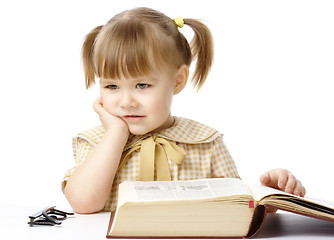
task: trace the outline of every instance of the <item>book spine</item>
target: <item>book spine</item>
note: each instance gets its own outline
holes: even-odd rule
[[[266,214],[266,209],[263,205],[259,205],[256,201],[253,201],[253,203],[249,203],[249,205],[255,204],[254,205],[255,210],[254,210],[249,229],[248,233],[245,238],[250,238],[257,234],[264,222]]]

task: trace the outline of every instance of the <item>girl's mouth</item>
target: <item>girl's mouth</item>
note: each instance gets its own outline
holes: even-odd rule
[[[125,115],[126,118],[133,118],[142,117],[144,116],[138,115]]]
[[[124,117],[125,119],[130,121],[133,122],[137,122],[143,119],[145,116],[137,115],[125,115]]]

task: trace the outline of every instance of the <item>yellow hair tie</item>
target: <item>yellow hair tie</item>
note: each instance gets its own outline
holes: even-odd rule
[[[182,17],[178,17],[174,19],[174,21],[178,27],[182,28],[184,25],[184,21]]]

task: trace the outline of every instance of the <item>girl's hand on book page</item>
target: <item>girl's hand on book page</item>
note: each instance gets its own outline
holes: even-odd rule
[[[304,197],[306,193],[306,191],[304,187],[300,181],[289,171],[285,169],[273,169],[263,174],[260,178],[261,183],[266,186],[274,188],[299,196]]]
[[[96,113],[98,114],[102,124],[106,131],[111,129],[112,128],[113,128],[118,131],[120,130],[126,134],[128,137],[129,133],[129,129],[127,123],[119,117],[115,116],[110,113],[103,107],[103,103],[101,98],[99,98],[94,102],[93,107]]]

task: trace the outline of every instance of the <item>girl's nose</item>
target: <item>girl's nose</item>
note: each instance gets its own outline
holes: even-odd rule
[[[136,100],[134,95],[130,92],[126,92],[124,93],[123,94],[121,100],[121,107],[124,108],[130,108],[137,107],[138,104]]]

